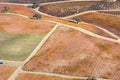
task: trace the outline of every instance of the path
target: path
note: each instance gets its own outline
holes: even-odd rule
[[[70,16],[62,17],[62,19],[67,19],[67,18],[71,18],[76,16],[83,15],[83,14],[86,14],[92,12],[106,11],[107,12],[107,11],[120,11],[120,10],[90,10],[90,11],[88,10],[88,11],[85,11],[80,13],[75,13],[76,14],[70,15]],[[108,14],[108,15],[112,15],[112,14]],[[113,16],[117,16],[117,15],[113,15]],[[107,15],[107,14],[106,14]]]
[[[43,72],[35,72],[31,71],[33,72],[29,71],[21,71],[21,73],[26,73],[39,75],[44,75],[57,77],[65,78],[76,79],[74,78],[79,79],[83,79],[87,80],[88,77],[75,76],[65,75],[53,73]],[[97,78],[95,79],[100,80],[111,80],[109,79]]]
[[[42,47],[49,38],[55,31],[59,26],[57,23],[52,30],[46,35],[38,45],[30,55],[26,60],[25,60],[23,65],[24,65],[37,53]]]
[[[20,73],[22,67],[18,67],[14,72],[8,79],[9,80],[15,80],[16,76]]]
[[[17,61],[4,60],[0,60],[0,62],[3,62],[3,64],[11,66],[22,66],[23,64],[23,62]]]
[[[114,40],[116,39],[109,38],[102,36],[99,35],[87,30],[80,27],[72,26],[67,24],[61,23],[55,21],[45,20],[46,21],[54,23],[58,23],[56,24],[60,23],[58,24],[69,27],[79,31],[90,36],[94,37],[105,40],[113,42],[118,43],[120,44],[120,41],[118,40]]]
[[[27,71],[23,71],[22,68],[34,55],[38,52],[49,38],[59,27],[61,25],[72,28],[81,32],[88,35],[98,38],[106,40],[113,42],[120,43],[120,38],[117,40],[101,36],[87,30],[76,26],[71,26],[71,25],[60,22],[54,21],[55,20],[51,21],[46,19],[45,21],[52,22],[52,23],[56,23],[56,25],[54,27],[43,39],[34,50],[29,56],[23,63],[7,61],[5,62],[8,63],[10,65],[11,62],[12,64],[15,63],[14,65],[17,65],[21,67],[18,67],[14,73],[10,76],[8,80],[15,80],[15,79],[18,75],[19,73],[23,73],[38,74],[52,76],[60,77],[67,78],[74,78],[83,79],[87,79],[87,77],[72,76],[59,74],[52,73],[40,72],[32,72],[34,71],[31,72]],[[34,10],[41,14],[43,14],[48,16],[50,16],[46,14],[38,11],[38,9],[36,9]],[[19,14],[13,14],[16,15],[27,18],[29,17]],[[103,30],[116,37],[119,37],[115,35],[103,29]],[[108,79],[96,78],[98,79],[96,80],[110,80]],[[10,13],[8,14],[12,14],[14,13]],[[51,16],[51,17],[55,18],[52,16]],[[98,27],[97,25],[96,27]]]

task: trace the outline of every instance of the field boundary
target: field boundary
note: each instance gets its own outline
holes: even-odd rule
[[[58,29],[59,25],[57,23],[52,30],[41,40],[43,41],[40,41],[40,43],[38,45],[29,56],[24,62],[23,66],[36,54],[42,47],[52,34]]]

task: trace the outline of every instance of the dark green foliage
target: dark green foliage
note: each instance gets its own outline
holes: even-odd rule
[[[40,3],[36,2],[32,4],[34,5],[31,6],[31,8],[38,8],[40,5]]]
[[[41,19],[42,18],[40,14],[37,13],[33,15],[32,19]]]
[[[74,18],[74,19],[78,25],[79,22],[81,22],[81,19],[79,18]]]
[[[4,6],[2,12],[5,13],[10,11],[10,7],[5,6],[5,8]]]

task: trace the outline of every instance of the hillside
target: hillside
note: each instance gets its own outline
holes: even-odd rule
[[[59,17],[71,16],[70,15],[76,14],[87,11],[94,10],[119,10],[120,8],[120,1],[114,2],[110,2],[96,1],[78,1],[80,2],[76,1],[78,2],[74,1],[76,2],[72,2],[58,3],[50,4],[42,5],[39,10],[42,12],[47,13],[47,14]]]
[[[96,5],[95,5],[92,7],[94,11],[95,10],[112,10],[110,9],[116,10],[120,9],[120,0],[119,0],[115,2],[100,2]]]
[[[18,3],[28,3],[41,2],[48,2],[61,1],[65,1],[63,0],[0,0],[0,2],[5,2]]]

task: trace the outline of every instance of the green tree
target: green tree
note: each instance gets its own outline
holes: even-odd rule
[[[42,15],[37,13],[33,15],[33,19],[41,19],[42,17],[40,16]]]
[[[80,18],[76,18],[74,19],[78,25],[79,22],[81,22],[81,19]]]
[[[36,3],[32,3],[34,4],[30,7],[32,8],[36,8],[40,6],[40,3],[38,2],[34,2]]]
[[[5,13],[10,11],[10,7],[5,6],[5,8],[4,6],[2,12]]]

